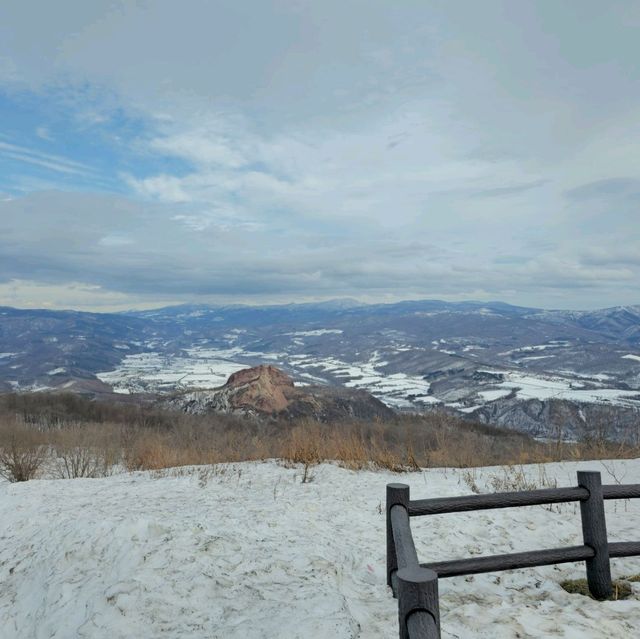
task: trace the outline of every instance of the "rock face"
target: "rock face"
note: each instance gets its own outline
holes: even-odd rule
[[[365,391],[325,386],[310,386],[296,387],[292,379],[281,370],[271,365],[263,365],[252,368],[244,369],[232,374],[223,386],[215,389],[189,392],[176,396],[169,401],[170,406],[191,413],[222,412],[261,416],[275,416],[289,418],[299,418],[308,417],[322,421],[329,421],[342,418],[371,419],[387,419],[396,414],[390,408]]]
[[[294,387],[293,380],[280,370],[272,366],[263,365],[257,367],[241,370],[231,375],[221,391],[228,395],[230,405],[235,409],[245,409],[268,413],[279,412],[285,410],[289,404],[289,397]]]

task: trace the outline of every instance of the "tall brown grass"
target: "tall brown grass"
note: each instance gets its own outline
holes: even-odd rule
[[[448,414],[435,412],[423,415],[402,415],[385,422],[346,421],[323,423],[307,420],[292,421],[262,420],[215,414],[198,416],[163,410],[151,405],[106,404],[72,396],[0,396],[0,474],[14,481],[33,478],[46,467],[53,477],[96,477],[109,474],[116,465],[132,470],[149,470],[173,467],[276,458],[290,464],[302,464],[307,468],[324,461],[333,461],[349,469],[382,468],[398,472],[424,467],[471,467],[556,461],[560,457],[567,459],[620,458],[639,456],[638,446],[611,443],[601,439],[581,443],[542,443],[515,432],[461,420]]]

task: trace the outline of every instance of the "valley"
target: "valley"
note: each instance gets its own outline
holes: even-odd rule
[[[591,312],[547,311],[492,303],[420,301],[385,305],[363,305],[352,302],[335,302],[263,307],[230,306],[226,307],[187,306],[121,314],[92,314],[71,312],[0,310],[0,383],[5,391],[59,389],[93,394],[156,395],[219,387],[236,371],[261,364],[276,365],[295,380],[296,385],[326,385],[365,390],[395,410],[417,412],[443,410],[478,421],[506,426],[540,437],[553,437],[559,428],[568,439],[584,437],[594,422],[608,421],[607,429],[613,438],[634,437],[640,408],[640,307],[622,307]]]

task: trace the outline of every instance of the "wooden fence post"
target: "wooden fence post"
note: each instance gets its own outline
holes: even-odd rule
[[[400,569],[397,574],[400,639],[440,639],[439,603],[438,590],[438,576],[434,571],[418,566]]]
[[[580,504],[584,544],[594,549],[595,557],[586,560],[586,568],[589,591],[597,599],[601,600],[610,597],[613,591],[610,568],[609,550],[606,527],[603,493],[600,473],[595,471],[577,471],[578,485],[589,491],[589,497],[585,500],[581,500]]]
[[[392,577],[393,573],[398,570],[397,558],[396,554],[390,515],[391,509],[394,505],[401,505],[408,509],[410,498],[410,488],[407,484],[391,483],[386,486],[386,530],[387,552],[387,584],[393,588]],[[394,588],[394,597],[396,597],[396,593]]]

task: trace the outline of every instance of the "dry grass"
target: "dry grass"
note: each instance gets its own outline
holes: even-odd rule
[[[369,468],[383,468],[398,472],[414,469],[418,467],[410,445],[404,450],[397,447],[393,449],[384,439],[384,432],[380,425],[373,428],[366,428],[361,425],[348,424],[330,425],[307,421],[292,428],[283,438],[281,451],[277,456],[289,463],[310,466],[328,460],[338,462],[341,466],[354,470]]]
[[[583,578],[582,579],[566,580],[560,583],[561,587],[570,594],[579,594],[594,599],[589,590],[588,586],[587,579]],[[612,582],[613,588],[613,595],[606,599],[612,601],[626,599],[633,595],[633,590],[627,579],[620,579]]]
[[[537,481],[528,477],[523,465],[506,465],[501,467],[500,471],[490,475],[489,480],[489,484],[493,492],[512,492],[529,491],[544,488],[557,488],[557,481],[548,477],[546,470],[543,466],[538,466],[538,476]]]
[[[51,462],[52,474],[60,478],[75,478],[82,477],[93,478],[109,475],[114,467],[121,461],[120,429],[117,425],[73,424],[49,433],[49,443],[55,457]]]
[[[260,420],[221,415],[196,416],[160,410],[155,406],[107,404],[75,397],[39,394],[0,397],[0,473],[14,480],[34,477],[42,466],[41,456],[48,453],[53,475],[61,477],[94,477],[109,474],[114,465],[121,464],[130,470],[153,470],[190,465],[215,464],[272,458],[282,459],[284,463],[303,465],[307,480],[313,479],[309,469],[322,461],[333,461],[349,469],[381,468],[399,472],[425,467],[451,467],[506,466],[517,469],[524,464],[557,461],[559,453],[567,460],[637,457],[640,453],[638,447],[604,442],[558,445],[541,443],[514,432],[464,421],[450,415],[436,412],[423,415],[399,415],[391,421],[369,423],[354,421],[320,423],[308,420],[296,421]],[[510,472],[496,476],[496,490],[524,488],[524,473]]]

